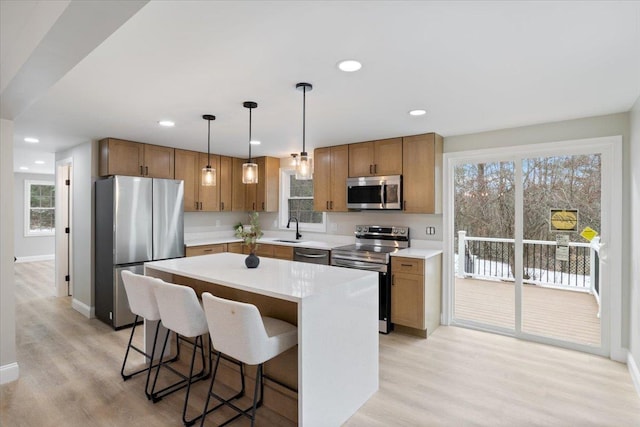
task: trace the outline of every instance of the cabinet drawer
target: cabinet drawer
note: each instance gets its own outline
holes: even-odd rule
[[[231,253],[243,254],[243,247],[242,243],[238,242],[233,242],[235,243],[228,243],[227,246],[227,251]]]
[[[392,257],[391,269],[393,273],[398,273],[415,274],[424,275],[424,260],[414,258]]]
[[[186,249],[186,257],[194,256],[205,255],[217,253],[222,253],[227,251],[227,245],[223,243],[224,244],[217,244],[188,247]]]

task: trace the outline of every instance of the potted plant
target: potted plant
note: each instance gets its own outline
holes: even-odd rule
[[[258,245],[257,240],[263,236],[258,219],[258,212],[253,211],[249,213],[249,225],[247,226],[240,223],[234,227],[236,237],[242,240],[243,245],[248,246],[250,254],[245,260],[245,263],[248,268],[256,268],[259,263],[259,258],[255,255],[255,251]]]

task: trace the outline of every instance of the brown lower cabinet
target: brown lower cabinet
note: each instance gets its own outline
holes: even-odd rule
[[[193,256],[206,255],[210,254],[227,252],[227,246],[226,242],[221,244],[216,244],[197,246],[187,247],[185,252],[187,257]]]
[[[413,329],[419,335],[426,336],[431,333],[440,325],[441,299],[441,254],[425,259],[401,257],[392,257],[391,264],[392,277],[391,298],[391,321],[397,326]]]
[[[242,254],[249,254],[249,247],[239,242],[234,242],[232,243],[226,243],[186,247],[186,257],[195,256],[226,252]],[[260,257],[274,258],[286,260],[293,260],[293,247],[289,246],[265,244],[259,244],[255,254]]]

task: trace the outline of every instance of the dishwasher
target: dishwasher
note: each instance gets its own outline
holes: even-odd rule
[[[296,261],[317,264],[330,265],[330,252],[331,251],[327,250],[308,248],[294,248],[294,253],[293,260]]]

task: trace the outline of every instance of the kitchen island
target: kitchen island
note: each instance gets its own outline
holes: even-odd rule
[[[244,263],[245,255],[222,253],[218,254],[145,263],[145,274],[161,278],[166,281],[193,287],[198,295],[205,291],[221,297],[255,304],[263,315],[279,318],[298,326],[298,347],[294,348],[293,363],[286,362],[286,352],[280,364],[275,358],[270,374],[291,388],[296,389],[297,411],[297,423],[302,426],[340,426],[378,389],[378,274],[351,269],[265,258],[261,258],[259,268],[247,269]],[[282,405],[265,391],[265,405],[278,412]]]

